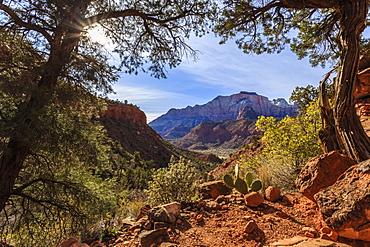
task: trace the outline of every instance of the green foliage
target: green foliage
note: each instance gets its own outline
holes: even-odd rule
[[[184,43],[194,29],[199,36],[209,29],[205,23],[214,10],[214,5],[206,0],[166,1],[86,1],[82,4],[78,1],[30,1],[23,3],[5,0],[0,2],[0,186],[0,235],[10,239],[19,246],[52,246],[68,235],[79,235],[86,225],[96,222],[103,215],[116,209],[117,196],[123,188],[144,188],[150,175],[139,165],[131,169],[129,165],[138,163],[139,157],[121,160],[116,164],[112,162],[111,151],[103,128],[95,120],[105,108],[105,103],[96,96],[112,92],[111,84],[118,79],[118,70],[122,68],[128,73],[148,72],[155,77],[164,77],[167,68],[177,67],[184,55],[196,53]],[[87,30],[98,26],[112,42],[121,60],[121,67],[117,68],[107,63],[112,57],[102,45],[90,40]]]
[[[340,17],[341,15],[340,11],[329,4],[309,3],[317,6],[316,8],[312,7],[306,8],[297,5],[305,5],[305,1],[301,3],[273,1],[268,2],[253,0],[240,1],[230,0],[224,0],[222,14],[216,27],[215,30],[222,38],[221,44],[230,39],[234,39],[239,48],[246,53],[278,53],[288,47],[301,59],[308,56],[310,63],[314,66],[320,65],[324,67],[327,62],[331,62],[336,63],[339,57],[339,40],[338,38]]]
[[[304,164],[308,159],[321,153],[321,149],[319,145],[318,132],[321,128],[321,121],[319,111],[318,100],[311,102],[306,111],[298,116],[292,117],[288,116],[279,121],[272,117],[267,117],[261,116],[256,123],[256,128],[263,132],[262,140],[266,145],[264,152],[274,155],[290,157],[297,168]]]
[[[262,187],[262,182],[259,180],[254,180],[253,178],[253,174],[249,172],[245,174],[245,178],[243,181],[243,179],[239,177],[240,172],[239,169],[239,164],[235,164],[235,178],[230,174],[226,174],[223,176],[223,180],[228,187],[234,188],[239,192],[242,194],[246,194],[250,192],[251,191],[259,191]]]
[[[229,174],[225,174],[223,178],[223,180],[227,186],[232,187],[230,188],[234,188],[235,187],[234,180],[233,176]]]
[[[309,85],[305,87],[295,87],[289,99],[291,103],[292,102],[297,106],[300,111],[304,111],[309,105],[311,101],[318,99],[318,88],[311,85]]]
[[[322,153],[319,143],[318,132],[321,128],[321,123],[318,105],[318,101],[314,100],[307,106],[306,111],[295,117],[286,117],[280,120],[270,117],[260,117],[256,123],[256,127],[263,132],[262,140],[265,146],[261,154],[251,157],[243,157],[240,161],[246,169],[251,169],[258,174],[264,186],[273,185],[283,189],[290,190],[294,189],[294,181],[299,170],[309,159]]]
[[[160,204],[169,203],[175,201],[191,201],[196,194],[196,182],[200,176],[196,171],[193,164],[189,161],[186,161],[182,156],[177,162],[173,156],[167,168],[160,168],[153,172],[153,180],[149,181],[148,196],[150,202],[156,205]]]

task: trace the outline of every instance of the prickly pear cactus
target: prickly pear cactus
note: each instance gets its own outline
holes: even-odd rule
[[[234,188],[235,186],[234,181],[234,177],[233,179],[232,175],[228,174],[225,174],[223,178],[223,180],[227,186],[232,187],[230,188]]]
[[[260,180],[256,180],[251,184],[250,189],[250,190],[255,191],[255,192],[260,190],[262,187],[262,182]]]
[[[237,178],[235,182],[235,189],[241,193],[243,194],[247,194],[248,192],[248,187],[246,183],[243,179],[239,178]]]
[[[245,180],[248,186],[249,187],[250,187],[253,181],[253,174],[249,172],[245,175]]]

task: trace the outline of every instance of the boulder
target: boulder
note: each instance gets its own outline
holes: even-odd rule
[[[357,163],[348,157],[343,155],[336,151],[332,151],[332,152],[315,157],[308,161],[299,174],[295,182],[296,186],[300,193],[301,193],[308,198],[314,201],[314,195],[321,190],[326,188],[335,183],[339,176],[349,168]]]
[[[57,246],[58,247],[88,247],[90,246],[85,243],[79,243],[77,239],[78,238],[72,237],[70,237],[70,238],[64,241]]]
[[[251,192],[253,193],[246,194],[244,197],[245,204],[250,207],[257,207],[262,203],[264,202],[264,199],[262,195],[258,192]]]
[[[350,245],[345,244],[341,243],[337,243],[329,240],[319,239],[315,239],[304,237],[299,236],[295,236],[294,238],[288,239],[280,240],[269,245],[272,247],[274,246],[277,247],[281,247],[285,246],[294,247],[350,247]]]
[[[161,241],[157,241],[168,237],[167,228],[161,228],[159,229],[147,231],[144,231],[139,234],[139,240],[142,247],[149,247],[156,243],[158,244],[158,242],[163,242]]]
[[[269,186],[265,191],[265,196],[267,200],[274,202],[278,200],[279,200],[280,196],[281,196],[281,192],[280,189],[277,188],[272,186]]]
[[[220,195],[227,195],[231,193],[232,189],[226,186],[224,182],[221,180],[217,180],[219,181],[214,181],[206,182],[200,185],[199,186],[202,197],[206,199],[211,198],[215,199]]]
[[[173,203],[170,203],[166,204],[160,206],[164,208],[168,211],[168,212],[172,214],[176,217],[180,216],[181,204],[177,202],[171,202]]]
[[[370,241],[370,159],[354,166],[345,172],[338,180],[335,184],[321,191],[314,196],[324,220],[327,225],[341,236],[346,238],[366,241]]]
[[[172,215],[174,214],[168,212],[165,208],[159,206],[154,208],[149,211],[148,215],[151,220],[155,222],[164,222],[172,224],[175,223],[176,219],[175,215]]]
[[[159,206],[153,208],[148,212],[148,216],[152,221],[157,222],[164,222],[172,224],[175,223],[177,218],[180,214],[181,205],[177,202],[172,202],[174,203],[171,203]]]

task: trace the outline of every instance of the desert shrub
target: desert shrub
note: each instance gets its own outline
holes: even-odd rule
[[[272,117],[260,117],[256,123],[257,129],[263,131],[262,141],[265,147],[261,153],[253,157],[242,157],[239,161],[244,167],[244,169],[253,171],[263,183],[264,187],[271,185],[276,186],[284,190],[292,190],[295,188],[294,181],[301,168],[309,159],[322,153],[319,143],[318,132],[321,128],[321,123],[317,99],[310,103],[306,109],[297,116],[292,117],[288,116],[280,120]]]
[[[196,181],[200,178],[199,174],[195,171],[194,165],[191,161],[187,161],[182,157],[177,161],[173,156],[170,162],[167,167],[158,169],[153,173],[152,180],[147,184],[149,185],[148,192],[149,201],[153,204],[156,205],[173,202],[174,201],[190,201],[196,194]]]

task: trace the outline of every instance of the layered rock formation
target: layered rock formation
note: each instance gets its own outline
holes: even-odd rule
[[[285,117],[287,115],[294,115],[296,108],[285,101],[285,99],[279,99],[270,101],[267,97],[259,95],[253,92],[243,92],[229,96],[219,96],[204,105],[189,106],[182,109],[171,109],[166,113],[148,124],[164,137],[169,139],[174,138],[180,138],[184,136],[193,128],[202,122],[208,121],[213,122],[228,120],[235,120],[248,119],[255,120],[259,116]]]
[[[108,109],[103,113],[102,117],[105,118],[112,118],[118,120],[128,120],[132,122],[141,124],[145,124],[147,123],[147,119],[145,113],[136,107],[132,105],[119,103],[120,102],[109,101],[108,103],[107,101],[108,107]]]
[[[168,140],[173,144],[179,147],[183,148],[194,149],[192,150],[207,149],[212,147],[216,147],[230,149],[240,148],[244,144],[249,142],[252,136],[260,134],[259,132],[255,130],[254,121],[250,120],[240,119],[242,120],[233,120],[218,122],[203,122],[197,126],[190,130],[190,132],[181,138]]]
[[[366,241],[370,241],[370,163],[370,159],[356,165],[349,169],[331,186],[317,193],[314,197],[317,202],[325,222],[329,226],[341,236],[346,238]]]
[[[162,137],[146,123],[146,115],[137,106],[110,101],[108,103],[108,108],[99,120],[104,125],[109,137],[116,141],[118,141],[124,150],[131,154],[139,151],[141,156],[144,160],[153,160],[157,167],[163,167],[167,165],[172,155],[179,156],[179,150],[178,150],[167,142],[161,138]]]

